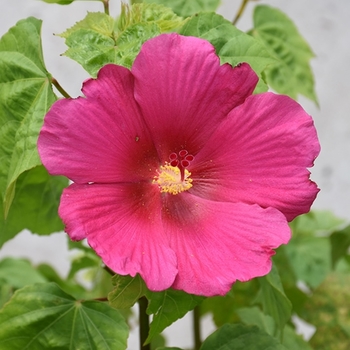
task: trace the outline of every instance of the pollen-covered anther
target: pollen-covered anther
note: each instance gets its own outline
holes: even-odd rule
[[[153,183],[158,185],[162,193],[170,193],[174,195],[178,194],[191,188],[192,184],[191,173],[186,169],[194,159],[194,156],[189,154],[187,150],[182,150],[177,154],[172,152],[169,156],[169,164],[167,161],[166,165],[160,167],[159,174],[154,178]]]

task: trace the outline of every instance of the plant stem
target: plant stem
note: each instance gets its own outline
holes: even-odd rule
[[[250,0],[242,0],[242,2],[238,11],[232,23],[234,24],[232,25],[236,25],[236,24],[243,13],[245,9],[245,8]]]
[[[55,78],[52,77],[51,80],[51,82],[57,89],[62,95],[63,96],[66,98],[71,98],[69,94],[65,91]]]
[[[104,8],[104,10],[105,14],[109,15],[109,0],[102,0]]]
[[[146,311],[148,304],[146,297],[142,297],[138,300],[139,306],[139,325],[140,329],[139,333],[140,337],[140,350],[150,350],[150,344],[148,344],[144,345],[145,342],[148,336],[149,330],[149,317],[146,312]]]
[[[193,325],[194,341],[195,345],[194,349],[197,350],[199,350],[202,344],[201,339],[200,320],[200,311],[199,306],[196,306],[193,311]]]

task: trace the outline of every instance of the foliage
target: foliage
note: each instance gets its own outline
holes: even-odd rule
[[[114,63],[130,68],[137,54],[140,50],[141,46],[145,41],[162,33],[170,31],[182,25],[183,19],[177,16],[169,9],[162,5],[150,4],[136,4],[130,8],[123,4],[121,16],[116,20],[104,13],[88,13],[85,18],[63,33],[59,35],[64,38],[69,49],[64,54],[73,59],[83,66],[91,75],[95,77],[99,69],[104,65],[108,63]]]
[[[314,55],[309,46],[304,39],[299,33],[292,20],[279,10],[266,5],[258,5],[254,11],[254,27],[251,32],[252,36],[261,41],[272,55],[276,58],[276,62],[268,67],[265,72],[267,82],[277,92],[288,95],[296,100],[299,93],[317,102],[317,98],[314,89],[314,80],[309,61]]]
[[[75,252],[68,275],[62,278],[49,264],[33,265],[25,259],[4,258],[0,263],[0,349],[126,349],[130,308],[142,298],[148,299],[147,314],[153,317],[146,342],[165,350],[178,349],[165,347],[160,336],[163,330],[195,308],[203,315],[209,313],[218,329],[203,342],[200,350],[225,349],[258,349],[347,349],[350,341],[349,307],[350,225],[328,212],[311,212],[296,219],[290,224],[293,234],[289,244],[278,249],[272,270],[268,275],[243,283],[236,281],[228,295],[206,298],[170,289],[162,292],[151,292],[138,274],[134,277],[116,275],[112,277],[96,255],[85,243],[69,242],[69,248]],[[300,93],[317,103],[310,63],[313,53],[290,18],[279,10],[265,5],[255,6],[253,27],[247,34],[215,12],[219,0],[148,0],[143,3],[132,1],[133,5],[122,5],[121,15],[116,19],[107,13],[88,13],[86,17],[60,35],[68,47],[65,55],[76,61],[94,78],[103,64],[114,63],[130,68],[143,43],[147,40],[162,33],[176,31],[183,35],[200,37],[212,43],[222,62],[234,65],[248,61],[259,77],[256,93],[272,89],[296,99]],[[18,21],[0,40],[0,247],[24,229],[44,236],[62,230],[64,226],[57,214],[60,196],[64,187],[68,186],[68,178],[50,176],[40,162],[36,144],[45,114],[57,99],[52,88],[54,80],[46,69],[41,44],[41,21],[32,17]],[[316,326],[316,332],[309,343],[297,334],[291,317],[294,313]],[[75,0],[42,0],[47,3],[68,5]]]

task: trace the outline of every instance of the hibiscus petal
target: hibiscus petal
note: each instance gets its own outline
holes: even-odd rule
[[[320,147],[312,119],[297,103],[288,97],[268,93],[249,97],[243,105],[233,110],[208,141],[192,163],[189,169],[192,173],[193,182],[192,193],[209,199],[221,201],[244,202],[250,204],[256,203],[262,207],[273,207],[283,212],[289,221],[296,216],[308,212],[319,190],[315,184],[309,178],[310,172],[306,169],[312,166],[315,159],[319,153]]]
[[[274,253],[273,249],[288,242],[290,238],[290,230],[283,214],[273,208],[264,209],[256,205],[249,205],[242,203],[214,202],[186,193],[173,197],[168,197],[166,204],[167,210],[163,216],[164,224],[170,240],[172,249],[176,252],[178,260],[178,274],[172,287],[190,293],[208,296],[223,295],[228,292],[235,281],[246,281],[256,277],[265,275],[270,271],[272,263],[270,258]]]
[[[149,128],[161,159],[168,160],[169,154],[185,148],[192,154],[196,153],[203,145],[222,119],[226,117],[228,112],[242,103],[253,91],[258,80],[256,75],[249,65],[244,63],[234,68],[228,64],[221,65],[212,45],[205,40],[193,37],[186,37],[174,34],[164,34],[148,41],[144,44],[132,67],[132,73],[135,78],[135,97],[139,104]]]
[[[167,289],[171,286],[177,273],[177,261],[174,251],[170,249],[167,238],[163,230],[160,213],[159,191],[157,187],[140,183],[134,184],[112,185],[108,184],[78,185],[74,184],[65,190],[62,196],[59,212],[66,226],[66,231],[73,240],[79,240],[86,237],[89,244],[96,252],[110,269],[119,274],[135,276],[138,272],[145,281],[149,289],[156,291]]]
[[[107,65],[100,70],[97,79],[89,79],[84,83],[83,92],[87,98],[63,99],[56,102],[45,117],[44,125],[39,136],[38,147],[42,161],[52,175],[64,175],[78,183],[97,182],[106,183],[120,181],[136,181],[142,178],[149,177],[149,170],[155,167],[158,163],[154,147],[140,115],[140,111],[133,97],[133,77],[128,69],[114,65]]]

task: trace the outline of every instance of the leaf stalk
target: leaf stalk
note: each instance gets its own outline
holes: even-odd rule
[[[242,15],[249,1],[259,1],[257,0],[243,0],[237,13],[233,21],[232,22],[233,25],[237,25],[236,24]]]
[[[109,15],[109,0],[102,0],[103,6],[104,6],[104,10],[105,14]]]
[[[55,78],[52,77],[51,80],[51,82],[62,95],[63,96],[66,98],[71,98],[71,97],[63,88],[58,82]]]

